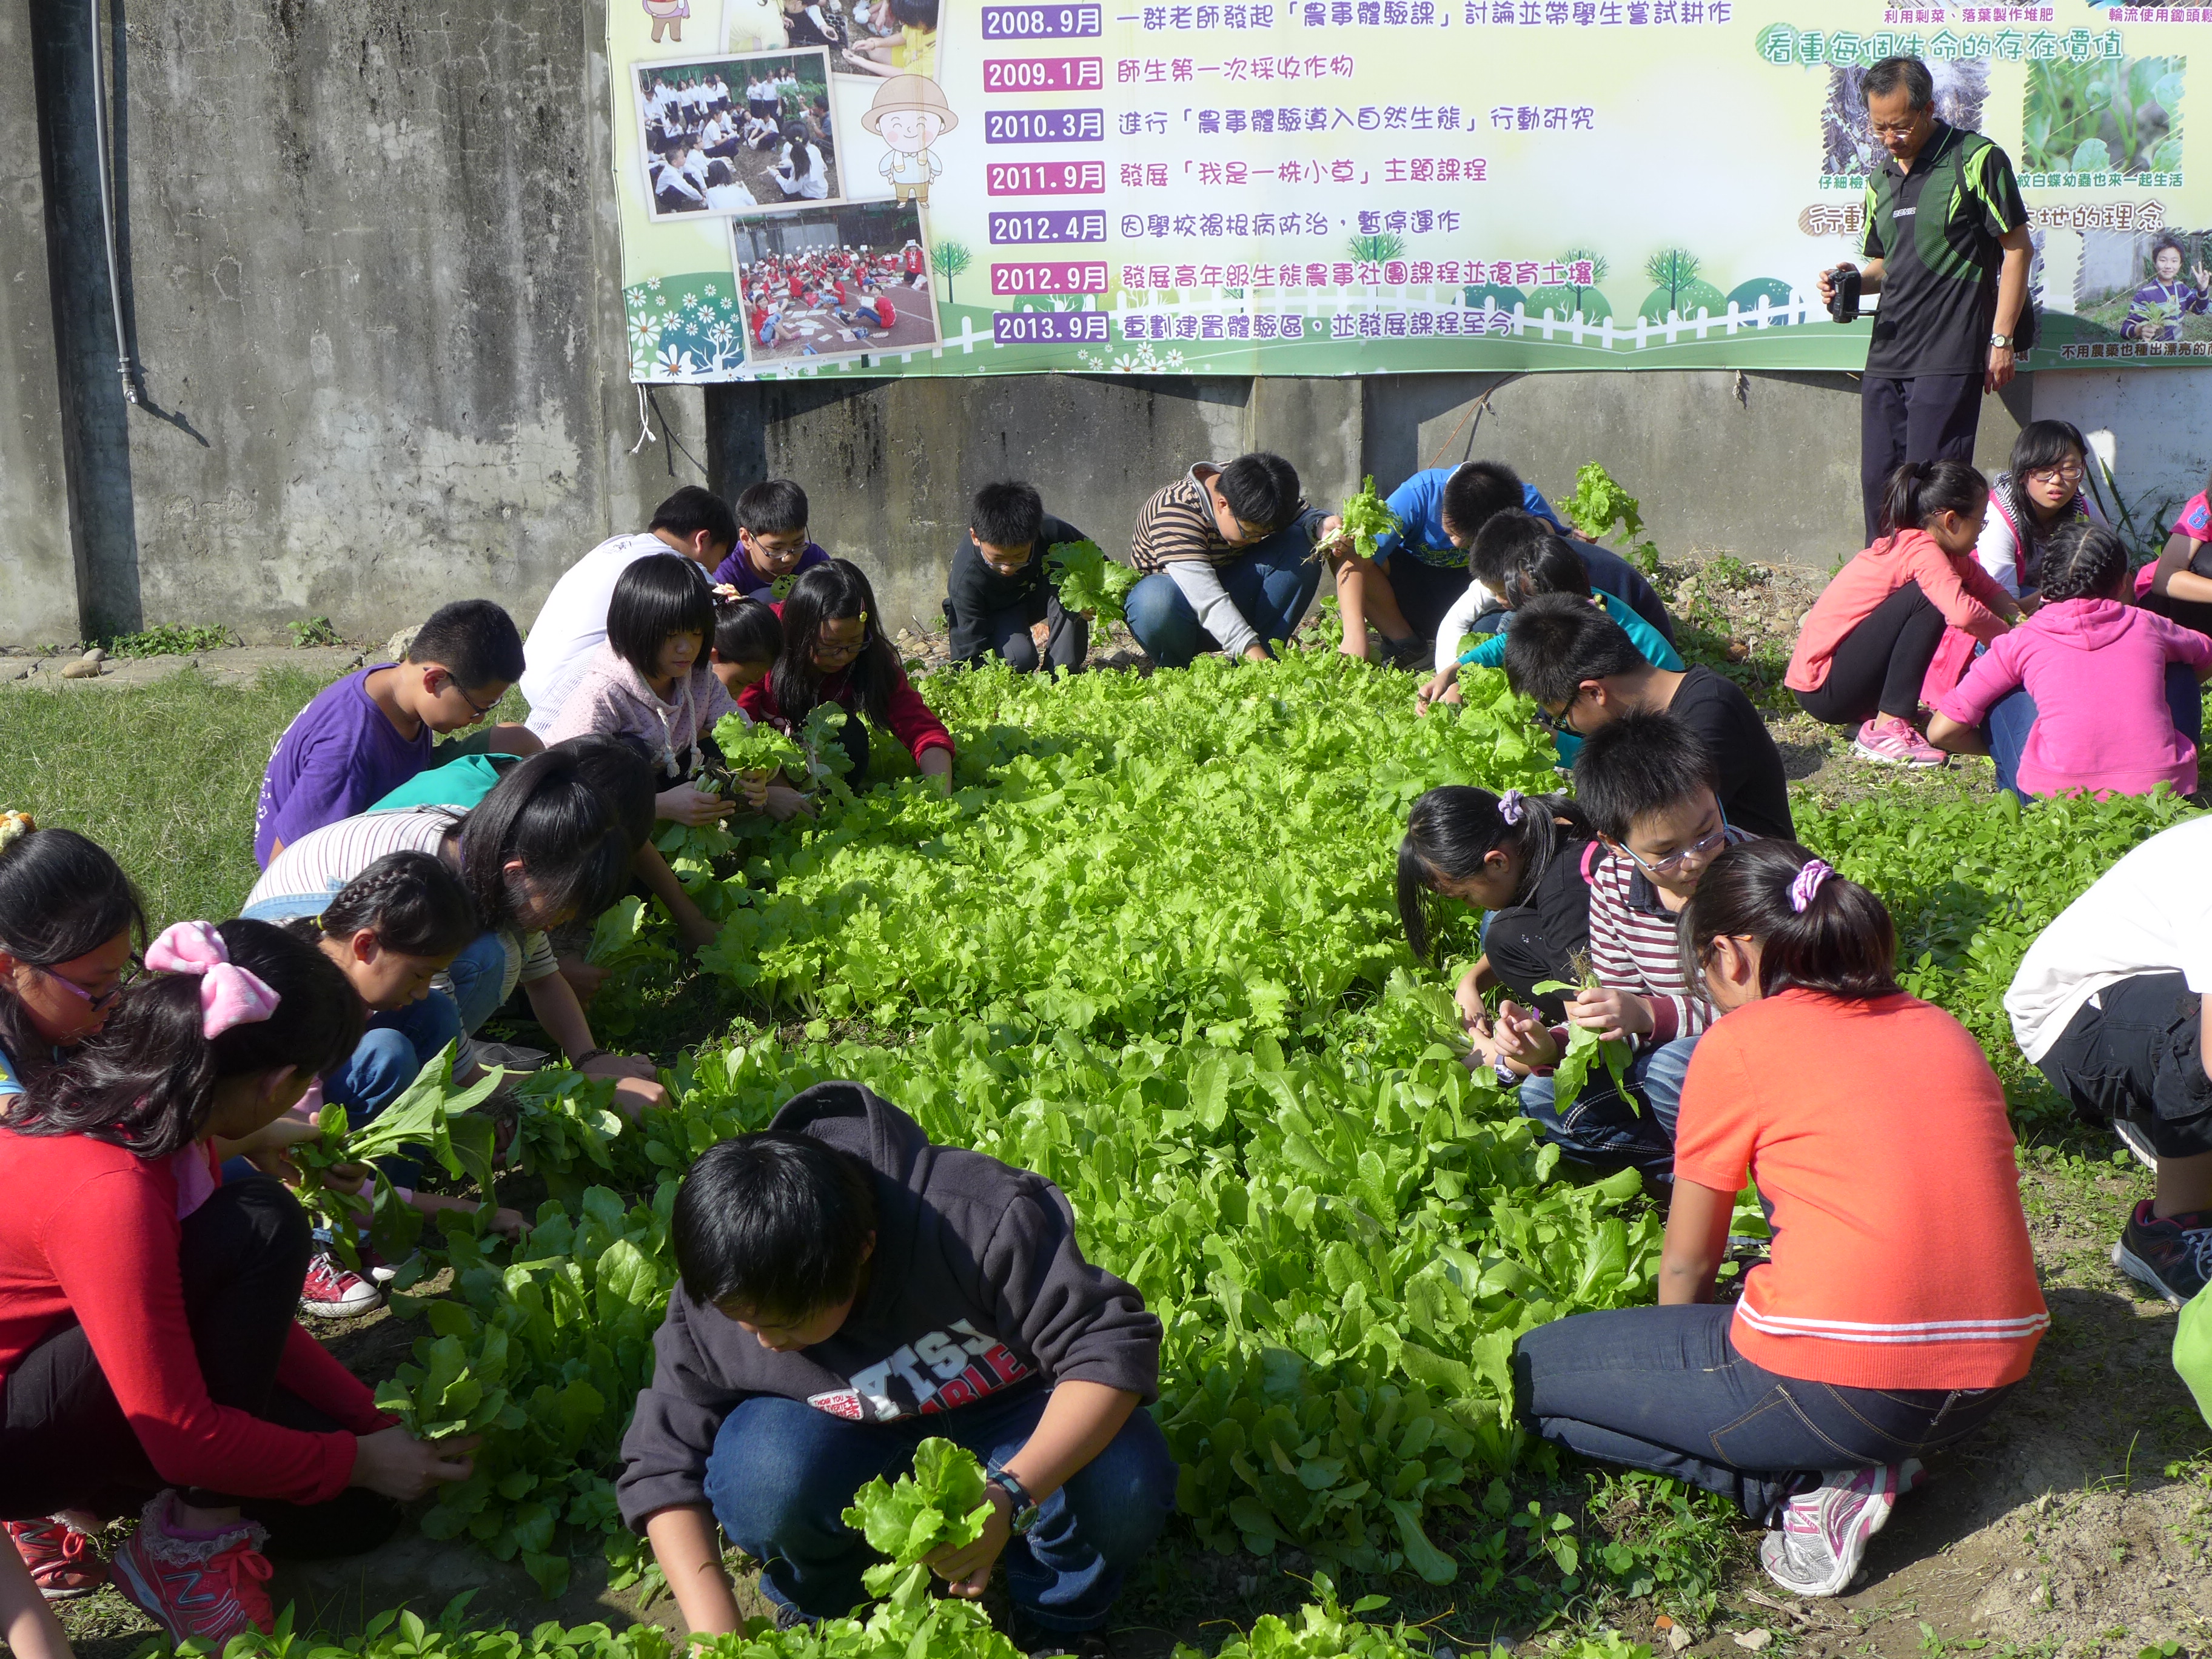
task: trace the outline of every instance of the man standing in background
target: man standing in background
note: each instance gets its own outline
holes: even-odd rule
[[[1861,86],[1871,129],[1890,156],[1868,183],[1861,290],[1881,295],[1862,386],[1863,484],[1868,543],[1880,533],[1879,507],[1889,473],[1907,460],[1972,458],[1981,397],[2008,385],[2015,372],[2015,332],[2026,312],[2032,249],[2026,210],[2008,156],[1982,135],[1954,127],[1936,117],[1934,80],[1920,59],[1893,57],[1870,66]],[[1832,299],[1836,273],[1854,268],[1846,263],[1822,274],[1818,288],[1824,303]]]

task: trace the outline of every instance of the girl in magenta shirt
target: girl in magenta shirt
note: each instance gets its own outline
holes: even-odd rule
[[[1994,641],[1938,706],[1929,729],[1929,741],[1953,752],[1992,754],[2001,787],[2033,797],[2068,793],[2142,794],[2163,782],[2182,795],[2197,793],[2200,681],[2212,676],[2212,639],[2126,603],[2130,574],[2127,550],[2112,531],[2077,522],[2055,532],[2043,563],[2042,608]]]

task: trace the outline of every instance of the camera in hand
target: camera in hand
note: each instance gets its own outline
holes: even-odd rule
[[[1854,322],[1861,317],[1862,274],[1856,266],[1839,265],[1829,273],[1832,286],[1832,295],[1827,307],[1832,320],[1840,325]]]

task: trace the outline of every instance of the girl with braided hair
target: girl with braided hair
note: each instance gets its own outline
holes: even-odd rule
[[[1518,1412],[1538,1435],[1590,1458],[1662,1473],[1728,1497],[1770,1528],[1760,1553],[1769,1577],[1800,1596],[1834,1596],[1847,1587],[1898,1498],[1917,1484],[1926,1453],[1957,1441],[1993,1414],[2026,1372],[2049,1316],[2037,1285],[2002,1088],[1975,1038],[1947,1012],[1903,993],[1894,979],[1895,927],[1880,899],[1794,842],[1768,838],[1730,847],[1708,868],[1680,916],[1682,966],[1718,1014],[1690,1060],[1675,1127],[1673,1192],[1655,1306],[1597,1312],[1558,1320],[1521,1338],[1513,1361]],[[1753,1182],[1773,1229],[1771,1261],[1751,1269],[1733,1305],[1714,1299],[1738,1197]]]
[[[2061,526],[2051,537],[2040,566],[2042,606],[1991,644],[1957,685],[1938,700],[1928,730],[1930,743],[1954,753],[1988,753],[1996,760],[1998,785],[2028,798],[2069,793],[2144,794],[2162,784],[2186,797],[2199,787],[2200,682],[2212,676],[2212,639],[2127,602],[2131,566],[2126,548],[2111,531],[2085,521]]]

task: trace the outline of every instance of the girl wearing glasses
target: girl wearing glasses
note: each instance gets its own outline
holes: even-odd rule
[[[782,606],[783,648],[769,674],[741,692],[738,705],[750,717],[791,732],[821,702],[832,702],[888,730],[909,750],[920,771],[949,792],[954,745],[947,730],[911,685],[896,649],[882,633],[875,596],[866,575],[851,562],[833,557],[799,575]],[[841,734],[854,763],[848,782],[860,787],[868,769],[869,738],[860,718],[848,718]]]
[[[134,945],[144,941],[147,926],[138,896],[119,865],[100,846],[70,830],[37,828],[28,813],[0,811],[0,1109],[70,1049],[100,1030],[135,963]]]
[[[2088,445],[2078,428],[2065,420],[2039,420],[2023,427],[2011,451],[2008,467],[1996,480],[1975,551],[1976,561],[2012,598],[2033,599],[2042,586],[2042,563],[2051,537],[2063,525],[2078,522],[2106,525],[2105,514],[2083,490]]]

